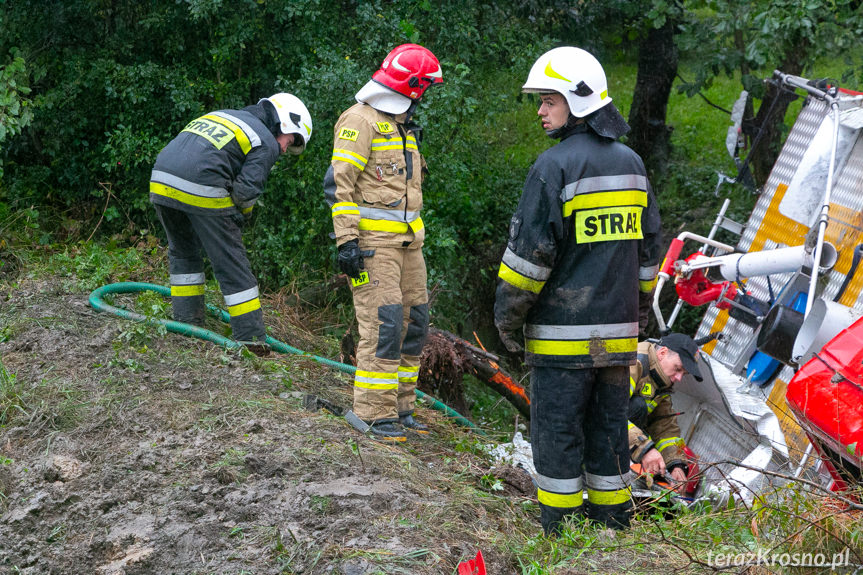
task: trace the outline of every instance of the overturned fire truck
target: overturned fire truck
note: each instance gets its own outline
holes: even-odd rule
[[[672,241],[660,270],[653,307],[661,331],[670,330],[683,305],[708,306],[695,337],[701,344],[699,360],[704,381],[697,384],[690,376],[675,386],[673,401],[686,445],[698,456],[703,477],[697,496],[711,493],[746,501],[789,477],[802,477],[837,490],[860,485],[863,453],[863,270],[857,271],[863,248],[863,94],[775,72],[774,81],[807,97],[748,221],[739,224],[726,217],[727,199],[706,238],[686,231]],[[660,307],[660,296],[671,287],[678,295],[677,305],[666,315]],[[739,238],[735,246],[715,240],[719,229]],[[729,151],[733,151],[737,135],[734,126],[729,131]]]

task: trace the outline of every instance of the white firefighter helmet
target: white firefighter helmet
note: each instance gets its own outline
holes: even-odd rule
[[[563,95],[567,101],[572,114],[580,119],[611,103],[612,99],[608,96],[607,81],[603,68],[596,58],[586,51],[575,47],[560,47],[551,50],[540,56],[531,69],[522,91],[529,93],[540,93],[557,92]]]
[[[294,145],[288,147],[288,152],[295,155],[302,153],[309,141],[312,133],[312,121],[309,111],[300,99],[290,93],[278,93],[263,99],[258,102],[268,101],[273,105],[278,115],[280,123],[279,130],[285,134],[297,134],[301,139],[294,139]]]
[[[567,101],[571,114],[577,118],[583,118],[599,135],[615,139],[624,135],[630,131],[630,127],[612,103],[612,98],[608,96],[608,88],[606,76],[601,65],[595,57],[583,49],[572,47],[559,47],[544,53],[534,64],[522,89],[525,93],[543,93],[556,92],[561,94]]]

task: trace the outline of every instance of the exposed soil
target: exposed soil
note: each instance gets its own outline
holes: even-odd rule
[[[0,390],[0,572],[33,574],[302,573],[368,574],[372,573],[453,574],[458,564],[482,549],[490,574],[517,573],[519,565],[502,540],[516,528],[531,536],[539,530],[535,509],[525,512],[521,504],[535,497],[529,482],[514,469],[499,471],[506,489],[498,492],[483,489],[482,477],[490,473],[490,463],[471,449],[477,437],[436,411],[419,409],[419,417],[432,425],[434,437],[392,446],[371,440],[325,410],[304,410],[304,398],[309,392],[341,406],[350,406],[350,377],[304,358],[285,355],[266,360],[222,349],[208,343],[146,327],[90,309],[86,293],[70,291],[70,282],[60,279],[0,283],[0,367],[7,371]],[[315,343],[298,332],[280,338],[299,347]]]

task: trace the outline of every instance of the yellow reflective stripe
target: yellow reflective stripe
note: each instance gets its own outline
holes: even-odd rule
[[[223,117],[212,115],[205,115],[204,118],[220,124],[233,132],[244,154],[248,154],[252,147],[251,143],[242,128],[233,122]]]
[[[631,489],[627,487],[623,489],[611,491],[601,491],[593,490],[588,488],[588,499],[590,503],[601,505],[616,505],[624,503],[631,499]]]
[[[647,206],[647,195],[646,191],[640,190],[622,190],[614,191],[582,194],[578,194],[564,204],[563,210],[564,217],[568,217],[573,211],[587,209],[615,207],[618,206]]]
[[[372,138],[371,149],[379,151],[384,150],[399,150],[403,149],[404,145],[402,138],[398,136],[387,138]]]
[[[389,384],[379,383],[371,383],[355,380],[354,387],[367,389],[374,390],[380,390],[397,389],[399,384],[397,382]]]
[[[410,135],[407,136],[406,147],[407,149],[411,149],[418,150],[418,148],[416,140],[414,136]]]
[[[241,213],[246,214],[251,213],[253,209],[253,206],[250,206],[246,208],[240,208]]]
[[[574,341],[564,340],[541,340],[527,339],[526,344],[526,350],[531,353],[542,355],[590,355],[591,346],[596,340],[578,340]],[[605,348],[606,353],[622,353],[635,352],[637,348],[637,338],[623,338],[621,339],[610,339],[598,340]]]
[[[657,406],[657,402],[652,400],[646,400],[646,402],[648,409],[648,413],[652,413],[652,412]]]
[[[546,282],[533,279],[523,275],[514,270],[502,262],[499,269],[498,277],[504,281],[517,288],[539,294],[543,288]]]
[[[560,494],[546,491],[541,489],[537,489],[537,494],[539,502],[550,507],[565,508],[572,508],[581,506],[583,502],[583,491],[571,494]]]
[[[259,298],[255,298],[246,302],[232,306],[228,306],[228,312],[231,317],[236,317],[260,309],[261,307]]]
[[[631,398],[636,388],[636,384],[635,380],[631,377],[630,378],[630,390],[629,394]]]
[[[683,445],[683,439],[679,437],[669,437],[671,438],[666,438],[660,441],[656,444],[656,449],[661,452],[661,451],[670,446],[675,445],[682,447]]]
[[[420,230],[424,229],[424,223],[422,219],[418,217],[418,218],[408,223],[410,228],[414,233],[418,233]]]
[[[634,423],[628,421],[628,430],[630,430],[637,427],[633,424]]]
[[[641,226],[642,207],[616,207],[588,210],[582,210],[575,212],[575,221],[576,239],[580,244],[605,241],[639,239],[643,237]]]
[[[386,390],[398,388],[398,378],[397,373],[383,372],[373,372],[357,370],[355,374],[354,386],[361,388],[373,390]],[[372,380],[382,380],[386,380],[382,382]]]
[[[368,160],[364,157],[349,150],[343,149],[334,149],[331,161],[343,161],[351,164],[362,170],[364,170]]]
[[[332,217],[336,217],[338,215],[360,215],[359,207],[356,203],[350,202],[338,202],[333,205],[331,209]]]
[[[151,181],[149,191],[154,194],[173,199],[188,205],[205,208],[218,209],[233,207],[234,203],[230,197],[216,198],[211,198],[193,195],[160,183]]]
[[[653,291],[657,282],[657,278],[650,280],[639,280],[639,290],[644,293],[649,293]]]
[[[375,231],[381,231],[395,233],[407,233],[410,228],[406,222],[396,222],[384,220],[380,220],[361,218],[358,225],[358,230]]]
[[[181,285],[171,286],[170,292],[171,296],[180,297],[200,296],[204,294],[204,285],[200,284],[198,285]]]

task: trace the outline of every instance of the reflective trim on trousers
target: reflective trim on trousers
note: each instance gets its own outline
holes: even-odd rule
[[[204,284],[206,280],[205,277],[205,273],[199,273],[171,274],[169,277],[170,284],[173,286],[188,285]]]
[[[386,390],[398,388],[398,377],[397,373],[363,371],[358,369],[355,374],[354,385],[356,387],[373,390]]]
[[[550,492],[537,488],[537,494],[539,503],[550,507],[563,508],[574,508],[583,505],[583,491],[579,491],[575,493],[567,494],[563,494]]]
[[[573,478],[567,478],[563,479],[550,477],[537,473],[535,480],[538,488],[557,493],[574,493],[583,490],[583,479],[581,476]]]
[[[626,503],[631,500],[631,489],[628,487],[618,490],[610,491],[602,491],[587,489],[589,503],[597,505],[618,505]]]
[[[234,306],[251,300],[259,297],[258,285],[238,293],[224,295],[224,301],[227,306]]]
[[[205,292],[205,288],[203,284],[199,284],[195,285],[172,285],[170,289],[170,293],[172,297],[179,297],[202,296]]]
[[[633,475],[631,471],[627,470],[624,474],[605,476],[598,475],[589,473],[585,473],[585,485],[590,489],[601,491],[606,491],[619,490],[628,487]]]
[[[412,367],[400,366],[397,374],[399,382],[407,382],[405,383],[416,382],[418,379],[418,375],[419,367]]]

